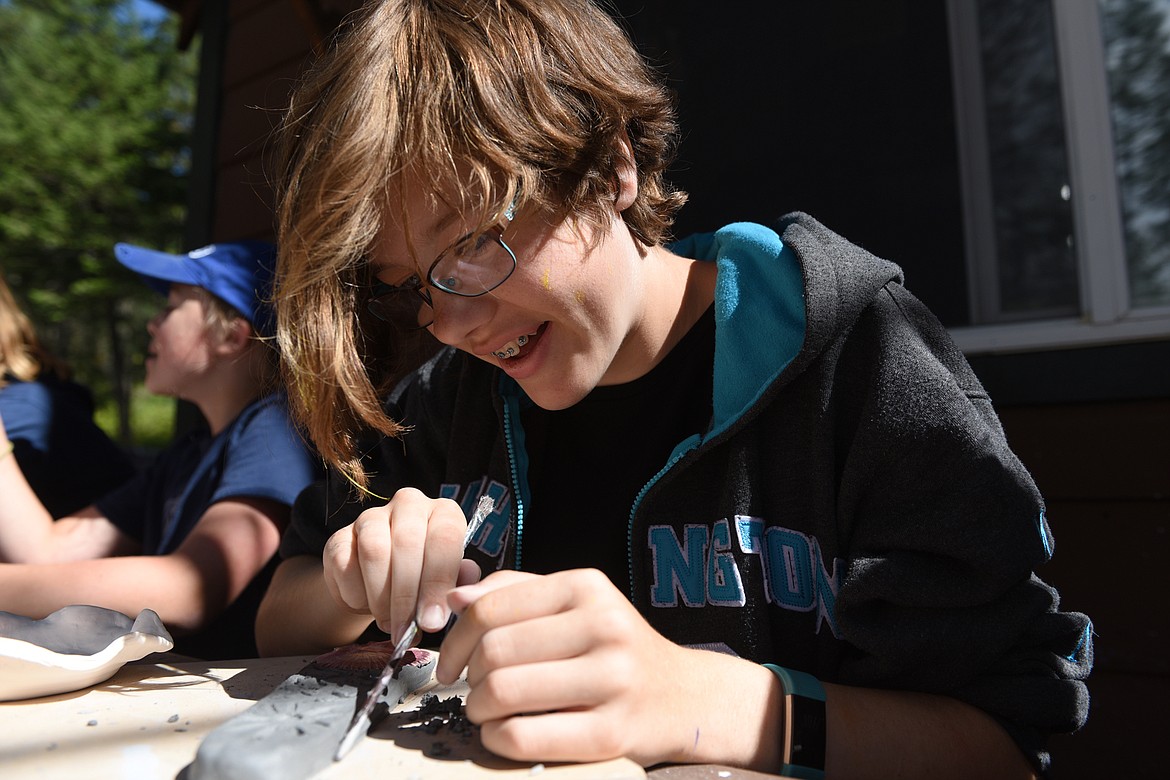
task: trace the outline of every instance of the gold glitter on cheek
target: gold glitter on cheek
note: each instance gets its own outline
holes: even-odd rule
[[[586,300],[586,296],[584,292],[580,290],[576,290],[574,294],[575,299],[579,304],[583,304]]]
[[[541,281],[543,288],[547,290],[551,290],[550,269],[546,268],[542,276]]]

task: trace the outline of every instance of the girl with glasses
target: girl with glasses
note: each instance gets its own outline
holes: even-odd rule
[[[283,560],[258,617],[258,639],[265,654],[314,653],[382,632],[398,638],[413,617],[426,633],[461,615],[442,639],[437,677],[449,683],[465,668],[471,688],[465,707],[489,750],[522,761],[576,761],[626,755],[648,766],[664,762],[728,764],[801,777],[1023,777],[1046,770],[1045,736],[1083,723],[1091,648],[1088,618],[1059,610],[1054,592],[1033,575],[1051,545],[1040,494],[1007,445],[984,391],[942,327],[903,286],[901,272],[799,213],[770,226],[741,223],[671,242],[668,228],[685,197],[664,180],[676,136],[672,101],[616,23],[587,0],[389,0],[369,4],[295,92],[282,129],[279,181],[278,335],[293,407],[332,470],[325,485],[302,494],[282,543]],[[392,389],[385,386],[385,355],[421,327],[442,346],[434,357]],[[482,493],[497,507],[461,556],[465,517]]]

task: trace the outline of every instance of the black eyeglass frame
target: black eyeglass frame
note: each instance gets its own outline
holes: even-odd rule
[[[431,292],[427,289],[428,285],[448,294],[466,298],[480,297],[496,289],[510,278],[517,266],[516,254],[503,238],[505,226],[496,225],[480,234],[488,236],[505,251],[511,260],[511,266],[499,280],[490,286],[474,292],[461,291],[446,285],[435,277],[435,270],[448,255],[477,235],[474,231],[462,236],[439,254],[428,268],[425,281],[395,285],[388,284],[380,281],[373,285],[370,298],[366,301],[366,308],[374,316],[383,321],[398,327],[406,327],[392,316],[381,311],[378,302],[407,293],[414,293],[433,312],[434,306]],[[407,328],[411,330],[422,330],[433,324],[433,317],[426,322]],[[514,206],[510,206],[503,215],[509,224],[514,219]]]

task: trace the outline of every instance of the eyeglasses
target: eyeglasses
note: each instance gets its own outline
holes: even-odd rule
[[[433,300],[428,285],[448,294],[469,298],[482,296],[502,285],[514,272],[517,262],[515,254],[503,239],[504,228],[514,219],[514,203],[504,214],[505,226],[496,226],[481,233],[471,233],[461,238],[441,253],[428,268],[425,282],[416,274],[397,286],[378,282],[374,287],[366,308],[376,317],[404,330],[417,330],[428,327],[433,321]]]

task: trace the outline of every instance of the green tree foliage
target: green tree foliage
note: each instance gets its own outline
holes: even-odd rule
[[[184,220],[196,71],[195,53],[177,50],[177,18],[154,22],[138,17],[130,0],[0,0],[0,217],[0,264],[11,286],[23,297],[47,345],[74,365],[76,375],[102,398],[113,398],[119,409],[119,435],[129,444],[130,382],[139,376],[146,339],[145,322],[159,306],[158,298],[113,259],[113,244],[120,240],[177,252]]]

